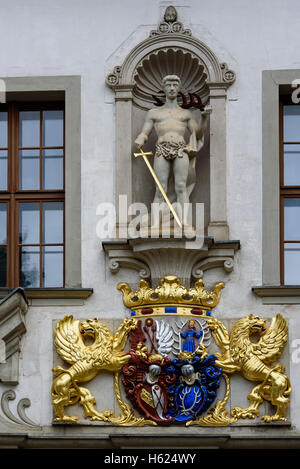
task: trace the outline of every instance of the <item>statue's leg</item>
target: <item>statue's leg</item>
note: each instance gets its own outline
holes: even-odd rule
[[[186,219],[188,214],[185,213],[187,206],[183,205],[189,203],[189,199],[187,189],[187,181],[189,170],[189,156],[184,152],[182,157],[178,157],[174,160],[174,164],[173,168],[174,170],[174,174],[175,192],[177,197],[177,201],[181,208],[182,212],[182,218],[185,214],[185,216],[183,220],[185,225],[187,221]]]
[[[155,155],[153,168],[166,194],[167,194],[168,186],[169,174],[170,176],[171,161],[166,159],[162,156],[156,157]],[[157,204],[152,213],[152,218],[151,223],[152,227],[159,227],[161,218],[164,218],[164,214],[166,211],[169,215],[169,210],[164,198],[158,186],[156,186],[155,196],[152,204]]]
[[[165,192],[167,193],[171,162],[170,160],[166,160],[163,156],[154,156],[154,163],[153,168]],[[162,194],[158,187],[156,185],[156,189],[155,196],[153,202],[161,203],[165,201]]]

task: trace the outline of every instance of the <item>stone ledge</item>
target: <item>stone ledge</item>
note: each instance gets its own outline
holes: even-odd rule
[[[194,433],[195,434],[173,433],[165,432],[158,435],[146,434],[142,432],[134,435],[130,434],[125,434],[85,435],[57,435],[46,433],[42,435],[36,435],[28,433],[11,434],[5,433],[0,433],[0,448],[41,449],[95,449],[110,450],[108,454],[111,456],[111,450],[134,450],[142,452],[143,457],[147,454],[146,450],[156,450],[158,454],[160,449],[173,449],[181,451],[186,448],[195,450],[208,449],[224,449],[228,450],[233,449],[245,450],[254,449],[280,449],[299,450],[300,446],[300,438],[299,434],[285,435],[273,435],[275,434],[255,435],[243,434],[235,435],[228,433],[216,433],[209,431],[206,435]]]
[[[87,299],[93,292],[93,288],[24,288],[25,295],[29,299]],[[13,289],[4,288],[0,288],[0,300],[4,298],[11,293]]]
[[[264,304],[300,304],[300,285],[281,285],[275,286],[271,285],[264,285],[262,286],[253,286],[252,291],[255,295],[262,298]]]

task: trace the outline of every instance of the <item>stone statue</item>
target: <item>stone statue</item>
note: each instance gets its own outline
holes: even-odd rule
[[[135,143],[139,149],[145,144],[153,128],[155,129],[158,138],[155,151],[154,162],[154,170],[165,192],[167,193],[169,177],[173,169],[176,200],[180,205],[183,211],[184,204],[189,202],[189,195],[194,187],[195,183],[195,157],[204,144],[204,133],[208,116],[211,112],[211,108],[208,105],[201,113],[200,123],[196,122],[191,111],[180,107],[177,102],[177,96],[180,89],[180,78],[176,75],[167,75],[162,79],[163,89],[166,96],[166,100],[165,104],[158,108],[150,109],[147,113],[142,131],[135,140]],[[157,186],[153,202],[162,203],[163,199],[161,192]],[[184,137],[187,129],[191,135],[187,144]]]

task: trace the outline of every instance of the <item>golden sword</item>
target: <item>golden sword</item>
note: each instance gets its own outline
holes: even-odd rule
[[[139,148],[140,153],[134,153],[134,157],[142,156],[152,176],[160,190],[168,206],[180,228],[182,228],[182,224],[170,201],[167,196],[156,174],[148,160],[147,158],[148,154],[150,156],[154,154],[151,152],[147,152],[145,153],[142,148]]]

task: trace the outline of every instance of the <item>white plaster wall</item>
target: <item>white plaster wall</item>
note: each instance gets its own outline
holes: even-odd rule
[[[41,425],[50,425],[52,414],[49,399],[53,353],[52,336],[52,321],[71,313],[80,318],[97,315],[101,318],[123,318],[125,311],[120,293],[115,289],[118,281],[137,282],[137,275],[131,271],[122,270],[116,275],[111,274],[106,264],[100,241],[96,235],[96,208],[100,202],[114,202],[114,160],[115,138],[113,93],[105,85],[106,74],[116,65],[120,65],[133,47],[148,36],[150,30],[155,29],[166,6],[170,3],[177,7],[180,21],[192,29],[193,35],[208,45],[222,62],[226,62],[237,74],[236,82],[228,91],[227,138],[228,217],[231,239],[239,239],[241,243],[234,272],[226,275],[220,268],[207,272],[204,278],[208,287],[220,280],[225,280],[226,286],[216,313],[221,318],[237,318],[252,312],[271,317],[278,312],[283,313],[290,320],[290,348],[300,335],[299,305],[262,305],[261,300],[252,294],[251,286],[261,284],[262,176],[261,127],[261,70],[300,68],[300,59],[298,53],[300,14],[298,0],[211,0],[207,2],[188,0],[164,2],[156,0],[58,0],[0,0],[0,76],[82,75],[82,287],[92,287],[95,293],[82,305],[31,306],[27,315],[27,332],[22,341],[20,384],[16,388],[17,398],[30,397],[32,405],[27,414]],[[299,365],[291,363],[290,373],[293,386],[291,413],[293,426],[300,430],[300,390]]]

